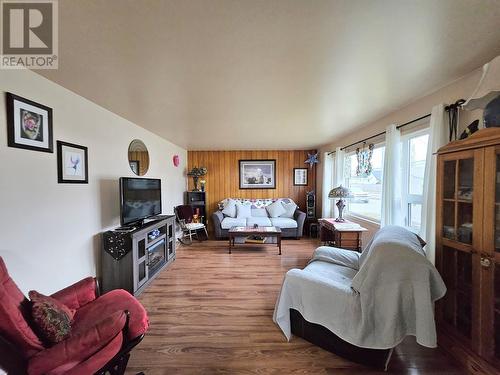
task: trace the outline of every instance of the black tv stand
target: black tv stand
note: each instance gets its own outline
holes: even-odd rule
[[[173,262],[175,258],[175,216],[155,217],[139,226],[138,222],[103,233],[103,249],[101,259],[102,288],[104,292],[114,289],[124,289],[135,295],[139,295],[159,273],[163,269]]]

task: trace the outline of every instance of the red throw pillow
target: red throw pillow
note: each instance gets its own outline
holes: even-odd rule
[[[41,336],[49,343],[54,344],[64,340],[71,334],[71,323],[76,310],[70,309],[69,308],[52,297],[46,296],[35,291],[29,291],[29,297],[32,303],[32,314],[33,322]]]

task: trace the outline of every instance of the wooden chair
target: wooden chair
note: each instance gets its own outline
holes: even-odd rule
[[[183,232],[183,234],[179,241],[184,244],[191,244],[193,235],[195,235],[200,242],[199,231],[204,230],[207,240],[208,238],[208,233],[206,227],[202,222],[203,220],[203,216],[199,216],[199,222],[197,223],[193,221],[194,211],[193,206],[189,205],[181,205],[174,208],[174,212]],[[183,241],[189,237],[189,243]]]

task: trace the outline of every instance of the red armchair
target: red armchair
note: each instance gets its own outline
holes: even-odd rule
[[[3,261],[0,256],[0,367],[12,374],[26,373],[30,375],[47,374],[53,375],[64,374],[80,375],[97,374],[124,374],[131,350],[141,341],[148,327],[148,318],[145,309],[134,297],[124,290],[113,290],[100,296],[97,280],[88,277],[52,295],[56,299],[76,311],[72,325],[71,334],[67,339],[52,346],[46,346],[37,336],[30,326],[30,306],[28,301],[10,277]]]

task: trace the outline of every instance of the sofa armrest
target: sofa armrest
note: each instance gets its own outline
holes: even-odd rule
[[[220,210],[216,211],[212,214],[212,218],[214,227],[215,233],[216,238],[221,238],[222,236],[222,228],[221,223],[224,218],[224,216]]]
[[[294,214],[294,218],[297,222],[297,237],[301,237],[303,233],[303,228],[306,217],[306,213],[301,211],[297,209]]]
[[[92,356],[99,351],[118,335],[122,335],[122,331],[126,330],[128,322],[128,312],[124,311],[117,311],[93,326],[81,332],[71,336],[65,340],[51,347],[36,354],[29,360],[28,369],[28,374],[31,375],[45,374],[51,370],[66,364],[77,364]]]
[[[95,279],[91,277],[87,277],[74,284],[63,289],[55,293],[51,296],[71,309],[78,309],[82,307],[88,303],[96,299],[98,295],[97,284]]]

